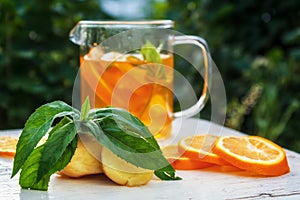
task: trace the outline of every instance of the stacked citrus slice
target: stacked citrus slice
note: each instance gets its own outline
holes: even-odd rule
[[[190,169],[190,165],[183,163],[182,158],[193,160],[194,167],[198,161],[204,167],[203,163],[209,163],[223,166],[230,165],[245,170],[253,172],[257,174],[269,176],[278,176],[289,172],[290,171],[285,152],[282,148],[271,141],[261,137],[255,136],[224,136],[220,137],[209,134],[207,135],[197,135],[183,138],[179,141],[178,145],[171,147],[177,149],[178,153],[173,149],[174,154],[177,154],[177,159],[171,159],[173,157],[169,154],[165,154],[165,155],[174,168],[179,170],[182,169]],[[176,163],[180,162],[181,164],[179,168]]]
[[[208,135],[203,135],[191,136],[181,139],[178,144],[178,152],[185,156],[199,161],[211,163],[221,165],[229,165],[229,163],[227,162],[218,155],[212,152],[212,149],[214,146],[219,137],[214,135],[206,134]]]
[[[179,153],[176,145],[171,145],[173,146],[168,146],[162,149],[164,155],[172,166],[176,169],[181,170],[192,170],[205,168],[213,165],[210,163],[201,161],[187,157]]]
[[[0,136],[0,156],[13,157],[14,157],[16,150],[16,146],[18,142],[18,138],[17,137],[5,136]]]
[[[16,148],[19,138],[17,136],[13,136],[3,135],[1,136],[0,137],[0,156],[9,157],[13,158],[15,156],[16,152]],[[38,147],[46,141],[46,137],[43,137],[37,145]]]
[[[269,140],[261,137],[255,136],[238,137],[230,136],[221,137],[214,147],[213,152],[217,154],[225,160],[237,167],[245,170],[254,172],[258,174],[272,176],[276,176],[284,174],[290,171],[287,160],[285,152],[282,148]]]

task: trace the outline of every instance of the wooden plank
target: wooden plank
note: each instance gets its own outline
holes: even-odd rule
[[[20,189],[17,178],[10,179],[12,160],[0,158],[0,199],[66,199],[124,199],[230,199],[234,200],[243,199],[300,199],[300,155],[292,151],[286,150],[291,171],[290,173],[277,177],[262,177],[231,167],[221,167],[215,166],[201,170],[185,171],[177,171],[177,174],[184,179],[180,181],[160,181],[155,178],[147,185],[133,188],[116,185],[103,175],[91,176],[78,179],[73,179],[61,178],[55,175],[52,176],[48,192],[27,190]],[[186,135],[197,133],[197,134],[212,133],[221,135],[242,134],[236,131],[202,120],[188,119],[181,123],[174,124],[173,137],[161,143],[166,144],[176,143],[178,139]],[[20,130],[2,132],[1,130],[0,135],[7,134],[19,134]]]

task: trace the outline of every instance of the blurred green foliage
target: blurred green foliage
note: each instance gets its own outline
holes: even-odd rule
[[[249,134],[257,134],[271,139],[284,146],[294,150],[300,152],[300,134],[296,134],[300,127],[300,111],[299,107],[300,93],[299,89],[300,83],[300,1],[289,0],[283,1],[277,0],[263,1],[255,0],[249,1],[227,0],[220,1],[214,0],[188,0],[184,1],[174,0],[149,0],[148,7],[151,11],[146,18],[164,18],[173,19],[176,23],[175,29],[183,33],[203,36],[208,42],[213,60],[219,68],[225,84],[228,104],[226,126],[237,129]],[[42,1],[34,0],[22,1],[0,0],[0,129],[15,128],[21,128],[29,114],[41,104],[58,99],[71,103],[72,86],[78,69],[78,47],[72,44],[68,39],[69,30],[81,19],[108,19],[113,18],[102,11],[100,1],[92,0],[50,0]],[[204,110],[208,115],[210,111]]]
[[[74,45],[69,41],[68,36],[70,30],[79,20],[87,18],[109,18],[101,10],[97,1],[70,1],[50,0],[42,1],[34,0],[22,1],[0,0],[0,72],[1,76],[0,83],[0,129],[13,128],[21,128],[30,114],[34,111],[34,109],[47,102],[60,99],[70,103],[71,99],[73,83],[78,69],[78,47]]]

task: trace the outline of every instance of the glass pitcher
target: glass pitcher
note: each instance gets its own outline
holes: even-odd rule
[[[70,31],[70,40],[74,43],[80,45],[80,71],[81,101],[84,101],[87,96],[89,96],[92,107],[99,107],[112,106],[126,109],[140,119],[149,129],[156,138],[166,138],[170,136],[171,132],[172,119],[180,117],[190,117],[198,113],[204,106],[208,96],[208,87],[210,75],[210,57],[208,48],[204,39],[196,36],[188,36],[181,34],[173,30],[174,22],[170,20],[152,20],[148,21],[81,21]],[[173,112],[173,91],[174,67],[173,59],[174,55],[173,46],[181,44],[189,44],[194,45],[200,48],[203,55],[203,78],[204,82],[202,92],[200,97],[196,104],[184,110],[177,112]]]

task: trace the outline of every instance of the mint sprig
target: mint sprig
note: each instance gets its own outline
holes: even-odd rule
[[[125,110],[111,107],[94,109],[90,110],[89,100],[87,98],[81,107],[81,112],[61,101],[56,101],[44,105],[37,109],[28,119],[24,127],[18,142],[14,162],[12,178],[21,170],[19,183],[22,188],[27,188],[39,190],[47,190],[50,178],[52,174],[63,169],[70,161],[77,147],[78,137],[78,133],[88,134],[92,134],[98,142],[109,149],[118,156],[134,165],[155,171],[155,175],[162,180],[177,180],[181,178],[175,176],[175,171],[162,154],[159,145],[153,136],[144,124],[137,118]],[[49,135],[45,143],[38,147],[36,146],[45,135]],[[54,120],[59,121],[54,125]]]
[[[142,47],[141,49],[141,53],[144,59],[145,60],[150,63],[152,63],[151,65],[147,66],[147,73],[148,77],[152,78],[159,80],[165,80],[166,78],[166,72],[165,67],[162,63],[162,59],[161,58],[160,53],[158,50],[151,42],[147,41],[146,42]]]
[[[142,55],[144,59],[145,60],[149,62],[158,63],[162,63],[162,58],[161,60],[160,54],[157,49],[151,42],[147,40],[145,44],[142,46],[141,51]]]

